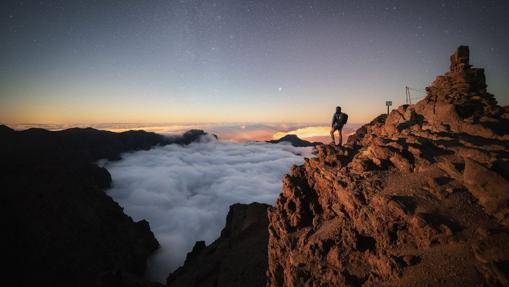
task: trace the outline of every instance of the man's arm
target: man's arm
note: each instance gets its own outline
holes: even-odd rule
[[[332,119],[331,127],[332,126],[333,127],[336,120],[336,117],[334,112]]]

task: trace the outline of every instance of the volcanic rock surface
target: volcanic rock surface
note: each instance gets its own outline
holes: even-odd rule
[[[427,97],[414,105],[403,105],[386,115],[381,115],[357,131],[342,148],[326,145],[317,146],[316,158],[306,159],[304,165],[292,167],[290,174],[285,176],[283,190],[274,207],[269,209],[268,286],[509,286],[509,109],[498,106],[494,96],[486,91],[484,70],[470,67],[468,47],[462,46],[451,57],[450,71],[436,79],[427,90]]]
[[[112,160],[120,159],[120,153],[149,148],[153,146],[174,143],[185,144],[199,139],[204,131],[192,131],[180,137],[168,138],[161,135],[139,131],[116,133],[91,129],[71,129],[53,132],[41,129],[31,129],[23,131],[15,131],[2,125],[0,129],[0,181],[2,186],[0,193],[0,218],[2,225],[2,237],[3,281],[9,286],[145,286],[152,284],[144,278],[146,260],[159,245],[146,221],[135,222],[103,191],[111,184],[111,176],[107,170],[94,164],[97,160],[105,158]]]
[[[207,247],[204,241],[197,241],[191,252],[187,254],[184,265],[173,272],[167,279],[167,285],[188,287],[201,286],[219,286],[230,287],[243,286],[247,287],[254,286],[265,286],[266,282],[267,259],[268,227],[267,213],[268,205],[257,203],[248,204],[235,204],[231,206],[226,221],[226,225],[219,238]]]

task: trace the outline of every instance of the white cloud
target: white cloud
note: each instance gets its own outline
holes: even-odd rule
[[[108,192],[124,209],[126,213],[136,220],[147,219],[161,246],[160,250],[149,262],[149,275],[153,280],[164,281],[167,275],[183,263],[186,254],[197,240],[204,240],[209,244],[218,237],[224,225],[229,206],[234,203],[249,203],[254,201],[273,204],[281,189],[282,184],[281,179],[292,164],[299,164],[303,162],[303,156],[311,156],[311,148],[297,148],[286,144],[248,143],[239,143],[223,141],[206,142],[194,143],[187,146],[171,145],[133,153],[125,154],[122,160],[114,162],[106,162],[105,167],[112,173],[113,185]]]

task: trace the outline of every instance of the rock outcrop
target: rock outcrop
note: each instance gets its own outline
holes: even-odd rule
[[[292,167],[291,172],[285,177],[283,190],[274,207],[269,209],[268,286],[509,286],[509,109],[498,106],[496,100],[486,89],[484,70],[470,67],[468,47],[461,46],[451,58],[450,71],[436,79],[427,90],[427,96],[415,105],[402,105],[387,115],[381,115],[357,131],[341,149],[325,144],[316,147],[316,158],[306,159],[304,165]]]
[[[184,265],[173,272],[167,279],[167,286],[199,287],[208,286],[234,287],[239,286],[265,286],[266,282],[267,258],[268,228],[267,211],[268,205],[257,203],[248,204],[235,204],[231,206],[226,220],[226,224],[219,238],[207,247],[204,241],[198,241],[186,258]]]
[[[217,140],[218,139],[217,135],[213,134],[209,134],[202,130],[198,129],[192,129],[187,131],[181,135],[174,136],[169,138],[170,142],[175,144],[186,145],[190,144],[194,142],[203,141]]]
[[[5,126],[0,126],[0,181],[2,186],[0,190],[0,218],[2,229],[2,239],[4,267],[4,282],[17,282],[13,286],[151,286],[144,276],[146,260],[159,245],[146,221],[135,222],[123,212],[122,208],[103,191],[111,184],[111,176],[107,170],[94,164],[97,160],[105,158],[112,160],[120,159],[121,153],[134,150],[147,149],[153,146],[174,143],[186,144],[204,132],[194,132],[171,139],[157,134],[138,131],[116,133],[90,129],[71,129],[54,132],[41,129],[31,129],[23,131],[15,131]]]
[[[311,142],[304,140],[300,139],[297,135],[291,134],[284,136],[279,139],[275,140],[270,140],[266,142],[269,143],[276,143],[274,144],[281,143],[288,143],[296,147],[309,147],[316,146],[320,144],[319,142]]]

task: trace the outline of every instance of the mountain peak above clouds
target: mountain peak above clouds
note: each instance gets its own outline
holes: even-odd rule
[[[311,142],[304,140],[300,139],[297,135],[293,134],[288,134],[276,140],[270,140],[266,142],[271,143],[289,143],[294,146],[297,147],[306,147],[315,146],[321,143],[316,142]]]
[[[326,145],[317,145],[317,158],[307,159],[304,165],[293,167],[284,180],[283,191],[273,208],[269,209],[269,286],[299,286],[309,281],[318,286],[369,286],[383,283],[388,285],[417,286],[425,282],[438,282],[437,285],[474,285],[505,286],[509,284],[506,265],[509,259],[509,130],[509,114],[506,108],[498,106],[494,96],[487,92],[483,69],[473,68],[469,63],[469,48],[462,45],[451,57],[450,70],[435,80],[427,89],[427,96],[414,105],[404,105],[378,117],[351,136],[345,148]]]

